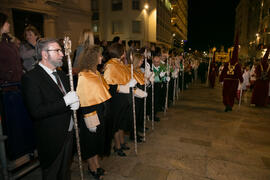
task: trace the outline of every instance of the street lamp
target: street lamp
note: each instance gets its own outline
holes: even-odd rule
[[[148,10],[149,6],[147,3],[144,5],[144,9],[147,10]]]
[[[145,3],[144,8],[145,17],[144,15],[145,19],[145,24],[144,33],[145,43],[149,42],[148,41],[148,12],[147,12],[149,8],[149,7],[148,3]]]

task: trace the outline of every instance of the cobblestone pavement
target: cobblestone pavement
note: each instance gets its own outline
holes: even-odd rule
[[[262,108],[250,107],[248,101],[250,92],[243,98],[244,102],[239,110],[237,103],[231,112],[225,113],[221,97],[221,88],[210,89],[198,84],[195,84],[185,91],[183,96],[171,107],[165,117],[163,113],[158,114],[162,121],[155,123],[155,128],[152,132],[150,122],[147,123],[150,130],[147,133],[146,142],[138,144],[138,155],[136,156],[133,150],[127,151],[128,157],[119,157],[114,154],[108,158],[104,158],[100,163],[109,173],[103,178],[106,180],[270,180],[270,107]],[[78,168],[77,160],[75,157],[72,167],[72,180],[80,180]],[[40,179],[40,169],[37,169],[21,180],[36,180]],[[84,164],[85,175],[85,179],[93,179],[87,172],[86,164]],[[129,141],[129,145],[133,148],[133,142]]]

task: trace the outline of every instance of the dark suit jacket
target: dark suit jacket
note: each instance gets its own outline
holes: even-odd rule
[[[64,96],[61,92],[57,85],[52,79],[46,72],[43,68],[37,65],[34,69],[28,72],[23,76],[22,81],[22,90],[25,103],[32,118],[34,122],[34,125],[37,143],[37,148],[42,168],[48,168],[55,159],[57,155],[60,151],[62,147],[66,137],[68,130],[70,122],[72,112],[69,107],[66,106],[63,97]],[[67,76],[62,71],[58,71],[61,80],[66,90],[66,92],[70,92],[69,82]]]

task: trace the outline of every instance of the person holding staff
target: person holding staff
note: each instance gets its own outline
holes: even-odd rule
[[[36,67],[25,74],[22,79],[22,90],[24,99],[30,115],[34,122],[34,128],[36,136],[37,148],[42,171],[42,180],[68,180],[71,178],[70,173],[70,167],[72,158],[73,136],[73,127],[72,110],[77,110],[79,107],[79,99],[75,91],[70,91],[69,79],[63,71],[57,70],[57,68],[62,66],[63,62],[62,63],[63,53],[61,47],[56,39],[42,39],[37,42],[36,49],[38,64]]]
[[[102,179],[105,174],[105,170],[99,166],[99,155],[103,155],[104,151],[105,143],[105,118],[108,106],[107,104],[111,96],[109,92],[109,87],[103,78],[97,70],[97,66],[101,63],[102,58],[100,48],[94,45],[85,48],[80,57],[78,64],[79,75],[78,80],[77,92],[80,99],[81,109],[84,119],[81,125],[80,131],[80,135],[82,151],[82,155],[83,159],[87,159],[88,169],[91,175],[96,179]]]
[[[118,92],[112,93],[111,106],[111,116],[113,123],[113,131],[115,143],[114,148],[115,153],[120,156],[127,156],[123,151],[129,149],[124,141],[124,130],[128,131],[132,121],[131,117],[131,113],[132,107],[130,95],[131,95],[130,91],[130,87],[134,87],[137,83],[135,79],[131,79],[131,74],[129,69],[124,64],[121,59],[125,59],[125,54],[123,45],[118,43],[113,43],[109,48],[109,55],[111,59],[105,64],[104,78],[111,88],[116,87]]]

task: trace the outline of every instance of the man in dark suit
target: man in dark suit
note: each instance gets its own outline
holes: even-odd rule
[[[35,68],[24,75],[22,79],[22,90],[24,99],[29,112],[34,122],[35,133],[36,137],[38,154],[42,170],[42,178],[45,180],[70,180],[70,170],[69,172],[72,156],[73,133],[72,135],[73,127],[72,110],[77,110],[79,107],[79,100],[76,92],[70,90],[68,78],[64,72],[55,69],[58,67],[62,66],[63,53],[61,47],[55,39],[41,39],[36,46],[36,52],[39,63]]]

